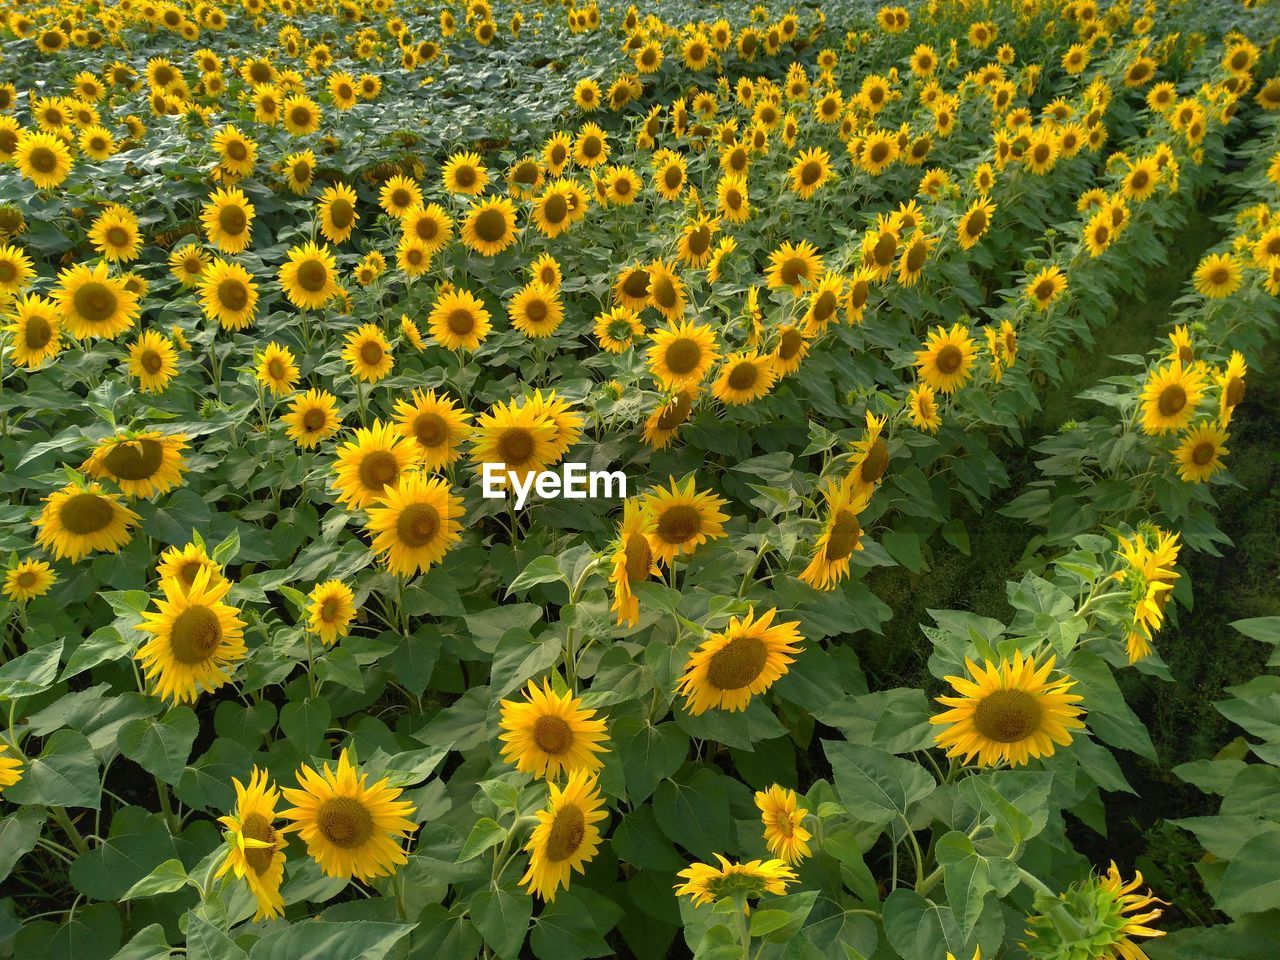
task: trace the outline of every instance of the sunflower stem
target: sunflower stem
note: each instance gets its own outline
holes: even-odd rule
[[[180,833],[181,825],[173,809],[169,793],[168,785],[158,777],[154,777],[161,810],[171,835],[176,836]]]
[[[70,818],[65,808],[61,806],[50,806],[48,809],[55,820],[62,828],[78,853],[83,854],[89,852],[89,846]]]

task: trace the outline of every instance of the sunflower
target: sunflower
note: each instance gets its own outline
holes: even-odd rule
[[[1087,956],[1104,960],[1145,960],[1148,956],[1135,939],[1161,937],[1165,933],[1150,925],[1163,914],[1160,909],[1147,909],[1154,904],[1165,904],[1147,892],[1136,892],[1143,883],[1142,873],[1136,873],[1132,881],[1124,883],[1116,863],[1112,861],[1106,874],[1092,876],[1082,883],[1074,885],[1053,900],[1037,903],[1047,911],[1028,918],[1026,930],[1027,941],[1019,944],[1031,960],[1044,960],[1066,956],[1083,949],[1088,951]],[[1064,935],[1064,926],[1072,932]]]
[[[257,381],[265,386],[275,395],[288,394],[294,391],[299,375],[295,357],[289,348],[273,341],[264,348],[258,359],[258,367],[255,377]]]
[[[938,409],[935,393],[932,387],[926,384],[919,384],[910,391],[907,401],[910,421],[917,429],[929,433],[936,433],[942,423],[942,419]]]
[[[795,295],[799,296],[805,285],[816,281],[823,272],[823,259],[811,242],[805,240],[796,245],[786,241],[770,254],[767,281],[769,289],[789,288]]]
[[[1214,474],[1226,468],[1221,458],[1229,452],[1225,446],[1228,436],[1223,428],[1208,421],[1197,425],[1187,432],[1173,452],[1173,458],[1182,481],[1200,483],[1207,482]]]
[[[545,286],[558,292],[563,282],[561,264],[549,253],[543,253],[529,265],[529,271],[532,279],[539,281]]]
[[[669,479],[670,488],[656,487],[644,495],[643,506],[648,522],[647,531],[657,559],[669,565],[678,555],[690,555],[705,542],[726,536],[723,525],[728,516],[719,511],[728,501],[710,492],[696,490],[694,477],[690,476],[682,486],[673,478]]]
[[[74,563],[93,551],[115,553],[132,539],[130,530],[139,520],[138,515],[120,503],[117,495],[105,492],[97,482],[84,485],[71,483],[45,497],[42,512],[35,522],[37,530],[37,544],[58,559],[69,559]]]
[[[985,198],[981,197],[973,202],[962,217],[957,226],[957,240],[961,248],[967,250],[975,246],[990,228],[991,218],[996,209],[996,205]]]
[[[210,255],[195,243],[188,243],[174,249],[167,260],[172,273],[182,286],[190,288],[197,286],[200,278],[211,262]]]
[[[320,108],[312,99],[303,93],[294,93],[285,100],[282,109],[282,118],[286,131],[293,136],[303,136],[314,132],[319,129],[321,118]]]
[[[95,249],[107,260],[113,262],[129,262],[138,258],[142,245],[137,216],[127,208],[113,203],[95,220],[89,231],[89,239]]]
[[[549,175],[558,177],[569,161],[572,143],[567,133],[563,132],[555,132],[545,143],[542,150],[542,156]]]
[[[258,286],[249,270],[238,263],[217,258],[200,273],[196,284],[201,298],[201,307],[206,317],[216,321],[223,330],[233,331],[246,329],[254,322],[258,297]]]
[[[1204,394],[1204,375],[1198,364],[1184,366],[1179,358],[1157,368],[1148,374],[1140,396],[1143,431],[1149,434],[1159,435],[1183,429],[1191,420]]]
[[[625,307],[615,307],[610,310],[597,315],[594,322],[594,334],[601,347],[609,353],[619,354],[623,352],[644,334],[644,325],[636,312]]]
[[[1211,254],[1203,259],[1196,269],[1194,275],[1195,288],[1205,297],[1215,299],[1228,297],[1239,289],[1242,283],[1242,272],[1236,258],[1231,253],[1225,254]]]
[[[73,163],[70,151],[62,139],[51,133],[23,131],[18,137],[14,153],[14,161],[21,175],[32,182],[38,189],[50,189],[59,185],[70,175]]]
[[[532,213],[535,226],[546,238],[554,238],[569,228],[574,221],[567,181],[557,180],[546,187],[534,201]]]
[[[722,365],[720,374],[713,385],[712,392],[716,398],[729,405],[739,405],[753,402],[768,394],[777,380],[777,375],[771,356],[763,356],[755,351],[745,351],[729,355]]]
[[[318,309],[339,293],[335,259],[327,245],[322,247],[310,241],[302,246],[292,246],[288,252],[288,260],[279,268],[278,279],[289,301],[301,309]]]
[[[917,370],[922,380],[935,391],[946,394],[951,394],[964,385],[971,376],[976,347],[975,341],[970,337],[968,328],[957,322],[948,330],[940,325],[934,327],[927,337],[922,349],[915,353]]]
[[[530,680],[522,701],[505,700],[501,701],[500,735],[502,760],[514,764],[520,772],[551,780],[558,780],[562,774],[595,773],[604,763],[597,754],[607,751],[605,721],[595,718],[595,710],[583,708],[581,700],[569,692],[557,694],[548,679],[541,686]]]
[[[255,214],[255,208],[239,188],[218,189],[213,193],[202,210],[201,219],[208,241],[225,253],[238,254],[247,249],[251,242],[252,224]]]
[[[287,839],[274,825],[277,815],[275,808],[279,798],[279,791],[270,782],[266,772],[254,766],[247,787],[237,778],[232,778],[236,793],[236,805],[232,813],[218,819],[226,830],[227,853],[213,877],[220,878],[230,872],[247,883],[256,903],[254,922],[283,916],[284,902],[279,890],[283,877]]]
[[[423,339],[418,325],[405,314],[401,314],[399,323],[402,335],[414,350],[421,352],[426,349],[427,344]]]
[[[428,323],[433,339],[447,349],[458,351],[473,352],[478,349],[491,330],[490,315],[482,301],[469,291],[465,290],[451,290],[438,297],[428,317]]]
[[[613,299],[618,305],[638,313],[649,305],[650,272],[643,266],[634,264],[623,269],[618,275],[613,286]]]
[[[788,173],[790,180],[790,188],[801,200],[808,200],[822,187],[827,183],[831,176],[831,157],[827,150],[819,146],[801,152],[793,162]]]
[[[408,212],[422,205],[423,197],[421,189],[415,180],[403,175],[395,175],[384,183],[379,193],[379,203],[383,210],[390,216],[397,219],[403,219]]]
[[[498,403],[477,419],[471,455],[479,470],[486,462],[501,465],[503,473],[511,473],[521,477],[540,471],[558,458],[556,439],[558,432],[556,424],[532,405],[511,402]]]
[[[372,539],[371,550],[382,557],[390,572],[407,577],[425,572],[459,541],[463,512],[462,499],[453,495],[450,484],[442,478],[430,478],[415,472],[404,477],[398,486],[369,508],[366,528]]]
[[[444,188],[449,193],[473,196],[483,192],[489,181],[489,174],[477,152],[456,152],[447,159],[441,175]]]
[[[529,867],[520,882],[533,894],[545,901],[553,901],[559,888],[568,889],[572,870],[583,874],[583,865],[594,857],[599,848],[601,832],[597,824],[608,817],[595,775],[585,770],[580,770],[570,775],[563,789],[553,783],[549,785],[548,807],[536,814],[538,821],[524,849],[530,853]]]
[[[257,156],[257,145],[233,125],[227,124],[214,137],[212,143],[219,156],[219,168],[233,177],[246,177],[252,174]]]
[[[1229,424],[1235,408],[1245,399],[1245,377],[1248,371],[1242,354],[1234,349],[1224,370],[1218,376],[1218,384],[1220,388],[1219,421],[1223,426]]]
[[[749,908],[746,901],[758,899],[767,893],[779,896],[785,895],[788,884],[796,882],[797,878],[791,867],[779,859],[757,860],[734,864],[719,854],[715,854],[719,867],[703,863],[696,863],[677,874],[686,881],[675,886],[677,896],[689,896],[695,906],[709,905],[724,899],[742,903],[744,912]]]
[[[61,326],[77,340],[98,337],[113,339],[133,326],[140,310],[137,294],[129,289],[121,278],[110,276],[106,262],[100,261],[92,267],[81,264],[62,270],[58,276],[58,285],[52,294],[61,316]]]
[[[899,257],[897,277],[899,285],[906,287],[913,286],[921,277],[933,248],[938,242],[937,238],[917,230],[903,246]]]
[[[7,244],[0,246],[0,296],[12,296],[21,292],[36,274],[30,257],[19,247]]]
[[[648,266],[648,303],[670,321],[680,321],[686,310],[688,299],[684,282],[679,276],[673,264],[662,260],[655,260]]]
[[[536,339],[550,337],[565,319],[563,306],[555,291],[545,286],[539,281],[531,281],[508,301],[507,307],[512,326],[531,338]]]
[[[386,487],[396,488],[412,465],[413,453],[411,445],[403,439],[393,426],[375,418],[372,427],[357,429],[356,437],[339,448],[334,468],[339,502],[347,505],[349,509],[366,509],[386,495]]]
[[[145,393],[163,392],[178,371],[177,354],[172,341],[162,334],[149,330],[141,333],[136,341],[129,346],[129,374],[139,379],[140,390]]]
[[[281,813],[283,817],[294,822],[287,829],[296,831],[307,847],[307,851],[326,876],[364,881],[392,874],[409,859],[401,843],[416,831],[417,826],[410,818],[416,813],[413,803],[398,799],[403,792],[384,778],[369,786],[368,775],[357,771],[345,748],[341,753],[336,769],[326,762],[320,772],[306,764],[298,770],[299,789],[282,788],[283,799],[295,805]]]
[[[210,558],[202,544],[190,542],[182,547],[170,546],[163,551],[157,564],[157,575],[162,581],[171,580],[184,590],[189,590],[202,570],[208,572],[208,585],[215,585],[224,579],[222,566]]]
[[[11,755],[15,752],[13,747],[6,743],[0,743],[0,791],[17,784],[22,778],[23,772],[23,764],[20,757]]]
[[[879,176],[894,163],[901,151],[896,136],[886,131],[875,130],[862,141],[857,160],[865,171],[872,176]]]
[[[717,183],[717,208],[723,217],[731,223],[743,223],[751,216],[751,209],[747,178],[743,175],[735,174],[726,174]]]
[[[668,149],[655,154],[653,159],[654,179],[654,187],[663,200],[676,200],[685,189],[687,178],[687,162],[683,156]]]
[[[677,243],[677,253],[680,260],[690,267],[699,268],[705,266],[712,253],[712,242],[719,229],[718,220],[703,215],[691,220],[683,229]]]
[[[33,294],[24,297],[13,304],[10,309],[11,322],[3,328],[10,336],[11,355],[13,363],[33,371],[42,367],[46,361],[57,355],[60,351],[61,323],[55,302],[39,295]]]
[[[671,398],[656,407],[647,418],[643,434],[643,441],[651,448],[657,450],[662,449],[669,445],[680,428],[690,417],[694,400],[698,397],[698,388],[694,386],[677,390]]]
[[[804,323],[807,330],[814,335],[820,334],[837,315],[841,300],[844,294],[845,280],[838,274],[828,270],[810,290],[808,298],[808,304],[804,317]],[[859,307],[865,304],[865,292]]]
[[[536,156],[526,155],[513,163],[508,169],[506,180],[508,191],[512,197],[520,199],[530,199],[543,184],[545,176],[543,167]]]
[[[506,198],[492,198],[473,204],[463,220],[461,231],[461,240],[467,247],[484,256],[494,256],[511,246],[517,239],[516,220],[516,209],[512,201]]]
[[[141,432],[121,433],[100,440],[91,455],[81,466],[81,471],[95,480],[111,479],[129,498],[148,498],[168,491],[181,484],[183,474],[188,468],[183,459],[183,451],[187,446],[187,437],[181,434],[166,435],[154,429]]]
[[[605,198],[608,202],[618,205],[630,205],[634,203],[641,186],[641,180],[635,170],[627,166],[611,166],[601,180],[605,189]]]
[[[832,590],[848,576],[852,554],[863,549],[862,539],[863,529],[857,515],[867,506],[872,488],[865,488],[859,493],[849,474],[841,481],[827,480],[822,490],[826,508],[823,530],[815,544],[813,558],[798,578],[819,590]]]
[[[286,435],[304,449],[313,449],[322,441],[335,434],[341,428],[341,417],[338,411],[336,398],[326,391],[314,389],[295,397],[291,402],[289,411],[281,417],[281,421],[287,426]]]
[[[340,183],[325,189],[319,198],[320,218],[320,233],[333,244],[340,244],[346,241],[354,231],[359,215],[356,211],[357,196],[354,190],[345,184]]]
[[[887,471],[890,457],[886,443],[881,434],[886,421],[885,417],[876,417],[869,409],[865,416],[866,429],[862,438],[856,443],[849,457],[851,464],[849,475],[856,493],[869,495],[884,478]]]
[[[46,594],[58,579],[47,562],[28,558],[12,566],[5,572],[4,593],[10,601],[24,603]]]
[[[1099,209],[1090,219],[1084,229],[1084,238],[1091,257],[1097,257],[1106,251],[1114,239],[1115,231],[1110,211],[1106,209]]]
[[[389,343],[384,333],[376,324],[366,323],[346,335],[343,356],[354,377],[366,383],[375,383],[387,376],[393,367],[393,359]]]
[[[1067,277],[1055,264],[1043,268],[1028,281],[1024,289],[1027,299],[1034,303],[1039,310],[1045,311],[1066,292],[1068,285]]]
[[[607,136],[602,128],[594,123],[583,124],[573,144],[572,155],[575,165],[585,169],[591,169],[606,162],[610,151]]]
[[[610,577],[614,595],[611,611],[615,613],[618,624],[634,627],[639,621],[639,603],[632,590],[632,585],[662,575],[654,559],[654,552],[648,536],[645,532],[646,522],[639,500],[632,498],[624,502],[624,515],[619,527],[612,558],[613,568]]]
[[[1067,677],[1050,680],[1056,660],[1051,656],[1040,666],[1017,650],[1012,658],[978,665],[966,658],[968,677],[946,676],[957,695],[937,697],[939,703],[951,708],[930,718],[931,723],[945,726],[935,734],[935,743],[951,757],[962,757],[966,763],[976,756],[980,766],[989,767],[1003,761],[1015,766],[1026,765],[1030,757],[1052,757],[1056,745],[1070,745],[1073,730],[1084,729],[1080,695],[1069,692],[1076,682]]]
[[[153,636],[135,654],[146,678],[154,683],[155,695],[176,703],[195,702],[201,692],[212,692],[230,681],[232,668],[246,656],[243,634],[244,621],[239,618],[239,610],[225,603],[224,599],[231,587],[230,582],[220,577],[214,582],[208,570],[201,570],[189,588],[177,581],[167,580],[160,582],[165,599],[155,601],[157,610],[144,612],[143,621],[137,629]]]
[[[319,636],[325,646],[331,646],[339,639],[347,635],[356,613],[353,591],[339,579],[316,584],[308,596],[307,617],[307,630]]]
[[[414,389],[410,400],[397,400],[395,408],[395,424],[401,435],[418,449],[420,465],[429,471],[436,471],[451,465],[461,456],[459,446],[470,434],[469,415],[459,407],[455,400],[435,391],[424,392],[420,389]]]
[[[761,818],[764,828],[764,839],[769,852],[787,864],[794,865],[812,854],[807,842],[813,835],[802,826],[809,811],[799,805],[796,792],[773,783],[766,791],[757,791],[754,796],[755,804],[761,812]]]
[[[287,184],[294,193],[301,195],[306,193],[309,189],[313,180],[316,163],[314,153],[310,150],[304,150],[290,155],[283,160],[282,168],[285,175]]]
[[[778,337],[773,353],[775,369],[779,376],[786,376],[799,369],[809,349],[809,336],[805,329],[791,324],[784,324],[778,328]]]
[[[654,331],[651,335],[652,344],[648,351],[648,366],[654,378],[665,388],[674,389],[698,385],[719,357],[715,333],[710,326],[686,319]]]

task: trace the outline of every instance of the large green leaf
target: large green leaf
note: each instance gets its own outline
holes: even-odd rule
[[[917,764],[869,746],[831,741],[823,741],[824,750],[830,762],[841,799],[860,821],[876,824],[886,823],[900,816],[907,816],[915,804],[929,796],[937,785],[933,776]]]

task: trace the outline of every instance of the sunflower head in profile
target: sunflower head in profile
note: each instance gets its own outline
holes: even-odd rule
[[[395,408],[395,423],[402,436],[417,448],[420,465],[430,473],[451,466],[461,455],[461,444],[471,435],[470,416],[453,398],[434,390],[426,391],[415,389],[408,400],[397,400]]]
[[[724,403],[731,406],[747,404],[766,396],[772,389],[777,379],[777,373],[771,355],[762,355],[755,351],[744,351],[728,356],[722,365],[720,374],[711,388],[713,395]]]
[[[800,579],[819,590],[832,590],[848,576],[852,554],[863,549],[862,539],[863,528],[858,516],[866,508],[874,486],[858,489],[850,472],[841,481],[827,480],[822,489],[825,507],[822,531],[815,543],[813,556],[807,567],[800,575]]]
[[[849,476],[855,492],[859,494],[870,493],[883,480],[888,468],[890,456],[883,433],[887,417],[876,417],[869,409],[866,413],[866,428],[863,435],[855,444],[849,458],[851,466]]]
[[[441,346],[454,351],[473,352],[479,348],[491,330],[490,314],[480,299],[467,289],[444,292],[436,300],[428,317],[428,326],[434,340]]]
[[[24,604],[47,593],[58,580],[49,563],[40,560],[26,559],[15,564],[5,571],[3,593],[11,601]]]
[[[366,383],[375,383],[384,378],[391,372],[393,365],[393,358],[390,345],[384,333],[376,324],[367,323],[346,335],[343,356],[353,376]]]
[[[724,900],[730,900],[741,905],[744,912],[749,909],[748,901],[757,900],[767,894],[782,896],[786,894],[787,886],[798,879],[791,867],[780,859],[758,860],[740,863],[734,863],[717,853],[718,866],[704,863],[695,863],[678,874],[685,882],[675,886],[677,896],[689,896],[694,906],[705,906]]]
[[[1163,936],[1164,932],[1150,925],[1164,912],[1154,905],[1166,903],[1153,896],[1150,890],[1142,891],[1143,878],[1141,873],[1136,873],[1133,880],[1125,883],[1114,860],[1105,874],[1094,875],[1082,883],[1075,884],[1056,898],[1037,898],[1036,907],[1044,911],[1027,919],[1026,942],[1019,944],[1031,960],[1050,960],[1073,955],[1101,958],[1123,958],[1127,960],[1144,960],[1147,955],[1136,940]]]
[[[1199,364],[1184,366],[1180,359],[1175,359],[1149,372],[1140,395],[1142,428],[1149,435],[1161,435],[1184,429],[1196,412],[1205,392],[1204,374]]]
[[[938,238],[918,230],[902,244],[898,262],[897,280],[900,286],[907,287],[913,286],[919,281],[928,262]]]
[[[288,411],[280,418],[286,427],[287,436],[304,449],[313,449],[322,441],[336,434],[342,425],[336,397],[326,391],[313,389],[292,398]]]
[[[400,799],[402,791],[384,778],[369,786],[368,777],[352,763],[348,750],[343,749],[335,769],[327,762],[319,771],[306,764],[298,770],[298,788],[282,788],[283,798],[294,806],[282,812],[282,816],[293,822],[285,829],[295,831],[305,844],[309,855],[317,862],[326,876],[365,881],[393,874],[408,858],[401,842],[416,831],[418,825],[410,819],[415,813],[414,804]]]
[[[773,783],[767,790],[755,792],[754,802],[761,813],[761,818],[764,828],[764,839],[769,852],[787,864],[793,865],[810,856],[811,852],[808,842],[813,836],[803,825],[809,810],[799,805],[799,800],[795,791]]]
[[[1235,408],[1245,400],[1245,380],[1248,370],[1242,354],[1237,350],[1233,350],[1228,362],[1223,370],[1218,373],[1216,377],[1220,391],[1218,420],[1224,427],[1230,423]]]
[[[1228,439],[1227,432],[1216,423],[1205,421],[1191,427],[1175,448],[1172,455],[1180,477],[1184,482],[1204,483],[1226,467],[1221,458],[1230,452],[1225,445]]]
[[[113,339],[133,326],[140,311],[139,298],[121,278],[110,275],[106,261],[100,261],[93,266],[81,264],[64,269],[58,276],[58,285],[54,291],[53,298],[61,315],[62,327],[77,340],[98,337]]]
[[[56,303],[38,294],[30,294],[14,302],[10,307],[11,322],[2,328],[10,335],[9,342],[13,363],[32,371],[38,370],[61,351],[61,322]]]
[[[635,626],[639,621],[639,602],[632,589],[632,585],[661,575],[653,548],[646,530],[647,524],[639,499],[631,498],[624,503],[624,516],[619,526],[612,559],[613,567],[610,577],[614,597],[611,609],[620,625]]]
[[[354,595],[350,587],[336,579],[317,584],[308,596],[307,617],[307,629],[318,636],[326,646],[330,646],[349,633],[350,625],[356,614]]]
[[[556,423],[534,406],[514,401],[499,402],[477,419],[470,458],[481,468],[487,463],[501,464],[503,472],[521,477],[540,471],[558,459],[556,440],[558,433]]]
[[[777,679],[787,673],[802,640],[798,621],[774,624],[777,609],[770,609],[757,618],[753,608],[743,618],[732,618],[722,632],[712,634],[689,658],[676,691],[685,697],[685,709],[695,717],[711,709],[722,709],[734,712],[746,710],[752,697],[766,692]]]
[[[694,386],[681,388],[655,407],[646,419],[642,440],[652,449],[657,450],[663,449],[671,443],[681,427],[689,420],[700,389]]]
[[[976,349],[976,344],[964,324],[956,323],[949,329],[937,325],[929,334],[921,350],[915,353],[917,371],[921,379],[936,392],[951,395],[971,378]]]
[[[973,248],[989,230],[997,206],[985,197],[980,197],[971,204],[961,218],[956,228],[957,241],[960,247],[965,250]]]
[[[346,184],[339,183],[325,189],[319,199],[321,234],[331,243],[340,244],[346,241],[354,232],[359,216],[356,210],[357,196],[354,190]]]
[[[183,456],[188,442],[183,434],[164,434],[155,430],[120,433],[100,440],[91,455],[81,467],[82,472],[96,480],[112,480],[129,498],[148,498],[168,491],[182,483],[182,475],[187,469]]]
[[[671,477],[668,487],[657,487],[644,495],[643,507],[649,523],[647,531],[657,559],[669,565],[679,555],[690,555],[705,542],[726,536],[723,524],[729,517],[720,511],[728,501],[710,492],[696,490],[696,478],[692,475],[682,484]]]
[[[139,520],[138,515],[119,502],[119,496],[107,492],[97,483],[80,484],[72,483],[46,496],[41,514],[35,522],[37,529],[37,544],[58,559],[68,559],[74,562],[94,551],[114,553],[131,540],[131,529]]]
[[[291,247],[288,253],[288,259],[279,269],[278,279],[289,301],[301,309],[318,309],[330,301],[339,291],[335,258],[328,246],[318,246],[311,241],[303,245]]]
[[[219,576],[215,582],[208,569],[200,571],[189,588],[176,581],[166,580],[161,582],[164,599],[155,601],[157,609],[143,613],[143,622],[137,629],[152,636],[135,654],[145,676],[153,685],[155,694],[174,703],[195,702],[201,692],[212,692],[228,682],[235,667],[246,655],[243,633],[244,622],[238,616],[239,610],[224,602],[232,584]]]
[[[215,879],[231,873],[247,883],[256,905],[254,923],[283,915],[284,902],[279,890],[283,877],[287,839],[282,830],[276,828],[276,806],[280,794],[265,772],[254,766],[247,787],[237,778],[232,779],[236,794],[236,805],[231,813],[218,819],[224,828],[227,847],[225,858],[215,874]]]
[[[570,775],[563,788],[553,783],[549,785],[548,806],[536,814],[538,821],[524,849],[531,855],[528,869],[519,882],[544,901],[553,901],[560,888],[568,889],[572,872],[583,873],[584,867],[597,853],[602,835],[598,824],[608,818],[595,774],[581,768]]]
[[[583,707],[581,700],[570,692],[557,693],[548,679],[540,685],[530,680],[521,700],[504,700],[501,704],[500,735],[502,759],[515,765],[520,772],[551,780],[558,780],[562,774],[598,771],[603,763],[598,754],[607,751],[607,735],[604,720],[596,718],[594,710]]]
[[[910,422],[917,429],[930,434],[936,433],[942,424],[942,419],[933,388],[925,384],[918,384],[908,393],[907,406]]]
[[[710,326],[689,320],[681,320],[654,331],[651,336],[652,344],[648,351],[648,366],[655,379],[665,388],[674,389],[696,386],[702,381],[719,356],[714,330]]]
[[[460,539],[463,507],[461,498],[453,495],[451,486],[445,479],[414,472],[404,477],[396,488],[388,491],[384,497],[368,508],[367,532],[372,536],[372,549],[393,573],[408,577],[424,572],[440,560]]]
[[[947,676],[956,694],[937,698],[948,709],[930,718],[930,722],[942,726],[935,734],[935,742],[951,757],[960,757],[966,763],[976,757],[979,766],[990,767],[1002,761],[1014,766],[1026,765],[1030,758],[1052,757],[1057,747],[1071,744],[1073,730],[1084,729],[1080,695],[1070,692],[1076,682],[1065,676],[1053,678],[1055,659],[1049,656],[1040,666],[1019,651],[1012,658],[978,665],[966,658],[967,677]]]
[[[355,438],[339,448],[335,470],[339,501],[352,509],[366,509],[386,494],[386,488],[398,486],[404,473],[413,465],[413,451],[411,445],[400,435],[394,425],[375,419],[371,427],[358,429]]]

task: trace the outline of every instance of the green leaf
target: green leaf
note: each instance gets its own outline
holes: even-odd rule
[[[322,680],[333,682],[358,692],[364,692],[364,683],[359,665],[351,653],[339,646],[330,650],[315,663],[316,676]]]
[[[917,764],[872,747],[824,740],[824,749],[831,764],[840,798],[854,813],[858,820],[874,824],[882,824],[908,814],[912,806],[931,794],[937,785],[934,777]]]
[[[944,872],[944,883],[948,902],[961,935],[967,939],[981,915],[987,894],[993,889],[990,879],[990,869],[986,858],[978,854],[971,839],[964,832],[952,831],[941,837],[936,848],[936,857]]]
[[[170,960],[173,954],[162,925],[158,923],[153,923],[141,929],[113,956],[111,960]]]
[[[964,778],[959,785],[960,795],[974,811],[991,818],[996,837],[1012,848],[1026,842],[1044,829],[1048,813],[1048,798],[1053,779],[1053,774],[1035,771],[1001,771]]]
[[[554,555],[545,554],[532,561],[513,581],[507,591],[508,597],[522,592],[526,592],[535,585],[552,582],[568,583],[559,566],[558,558]]]
[[[611,732],[621,758],[628,799],[634,804],[641,803],[651,795],[661,781],[675,774],[683,763],[688,753],[689,739],[675,723],[668,722],[655,725],[631,718],[622,718],[615,723]]]
[[[942,957],[948,952],[957,958],[971,958],[975,950],[960,932],[950,909],[927,901],[910,889],[898,888],[885,901],[883,913],[885,933],[890,943],[900,956],[909,959]]]
[[[137,763],[145,770],[169,784],[177,784],[182,775],[199,729],[199,723],[193,711],[186,706],[176,706],[161,718],[142,718],[129,721],[120,728],[117,743],[122,754]]]
[[[248,954],[222,931],[195,913],[189,911],[186,915],[187,923],[187,960],[248,960]]]
[[[1216,894],[1216,906],[1236,919],[1248,914],[1260,913],[1280,907],[1280,876],[1275,867],[1280,860],[1280,828],[1252,834],[1227,866]]]
[[[63,729],[52,734],[45,742],[41,756],[30,760],[21,780],[5,791],[6,800],[20,804],[42,804],[54,806],[98,808],[100,800],[100,784],[98,776],[98,764],[89,741],[85,736],[75,731]]]
[[[178,852],[160,816],[141,807],[131,806],[118,809],[110,821],[110,834],[103,843],[78,858],[71,866],[70,878],[76,889],[87,897],[98,900],[117,900],[137,882],[166,860],[177,858]]]
[[[12,700],[39,694],[50,688],[56,680],[58,667],[63,647],[63,641],[59,639],[30,650],[0,666],[0,698]]]
[[[135,883],[119,898],[120,902],[140,897],[146,897],[176,892],[188,884],[188,875],[182,862],[177,859],[170,859],[160,864],[152,872]]]
[[[328,958],[346,960],[381,960],[391,954],[398,943],[414,929],[414,924],[361,921],[331,922],[319,919],[286,926],[277,932],[270,933],[254,944],[249,953],[250,960],[300,960]]]
[[[280,726],[282,731],[297,748],[305,754],[314,754],[319,753],[331,719],[331,708],[327,700],[320,698],[307,698],[299,702],[291,702],[284,705],[280,712]]]
[[[544,672],[559,660],[563,649],[561,639],[552,631],[547,631],[536,640],[526,628],[513,628],[505,632],[500,639],[494,652],[490,685],[494,700],[503,698],[532,678]]]
[[[412,960],[444,960],[455,957],[473,958],[479,955],[483,946],[481,937],[470,919],[451,912],[439,904],[430,904],[419,915],[418,925],[414,932],[412,945],[409,956]]]
[[[610,843],[618,858],[631,865],[646,870],[674,872],[686,866],[686,860],[675,848],[663,833],[657,822],[652,806],[644,804],[632,809],[624,815],[610,837]]]
[[[920,537],[915,533],[886,530],[881,536],[881,541],[891,557],[908,570],[917,574],[924,566],[924,559],[922,554]]]
[[[708,767],[701,767],[682,780],[665,780],[655,792],[653,803],[658,823],[667,836],[698,857],[709,859],[715,852],[724,850],[733,840],[728,797],[721,774]]]
[[[508,831],[491,818],[485,817],[477,821],[473,827],[459,855],[457,862],[462,863],[474,859],[499,844],[506,838]]]
[[[234,801],[234,789],[231,782],[233,777],[247,782],[253,763],[248,750],[240,743],[226,739],[217,739],[207,752],[186,768],[177,784],[177,793],[182,802],[194,808],[224,810],[229,808]]]
[[[46,819],[45,811],[38,807],[22,807],[11,815],[0,819],[0,882],[7,878],[18,861],[36,846]]]
[[[471,916],[477,928],[497,956],[503,960],[518,960],[527,932],[532,913],[532,897],[517,886],[486,887],[472,896],[470,903]]]
[[[581,886],[559,893],[554,901],[546,905],[536,920],[529,940],[533,951],[538,960],[586,960],[590,958],[612,956],[614,952],[604,937],[622,915],[622,910],[613,901]]]

